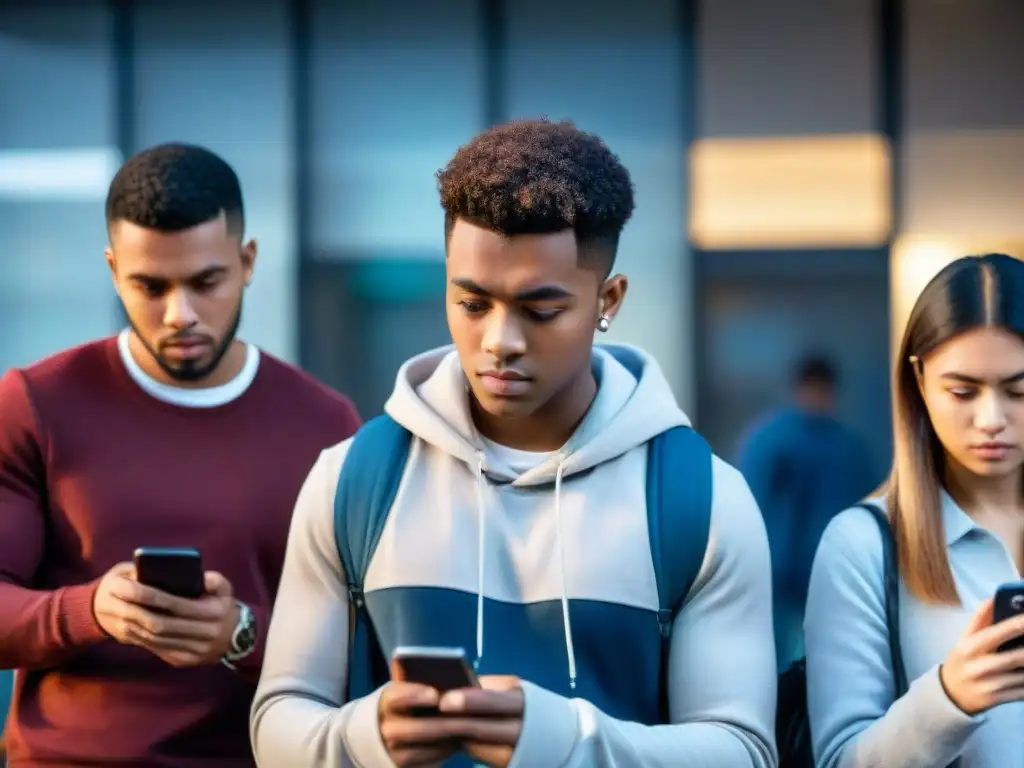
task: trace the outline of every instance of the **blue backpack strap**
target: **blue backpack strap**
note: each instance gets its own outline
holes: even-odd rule
[[[669,723],[667,688],[668,654],[673,620],[680,611],[704,561],[709,539],[713,488],[712,473],[712,451],[705,439],[690,427],[675,427],[650,440],[647,475],[647,513],[650,544],[659,596],[658,620],[662,639],[662,653],[660,702],[662,722]]]
[[[347,453],[338,481],[334,507],[334,527],[336,544],[347,579],[351,619],[346,702],[369,694],[388,678],[387,663],[380,649],[366,609],[363,587],[367,569],[380,538],[403,476],[411,444],[411,434],[386,414],[377,417],[364,424],[355,435]]]

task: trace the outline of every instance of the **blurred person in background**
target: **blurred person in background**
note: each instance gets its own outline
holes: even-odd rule
[[[817,765],[821,768],[946,768],[1024,768],[1024,616],[1019,605],[1024,552],[1024,263],[1005,254],[960,258],[946,267],[924,288],[911,312],[897,357],[893,381],[894,462],[888,482],[870,502],[883,510],[889,525],[880,526],[869,510],[854,507],[835,517],[824,533],[812,570],[805,627],[809,717]],[[895,552],[898,592],[889,595],[886,588],[886,551]],[[898,599],[898,637],[887,633],[886,605]],[[1004,584],[1012,588],[1000,612],[995,609],[993,597]]]
[[[237,336],[245,290],[254,275],[257,243],[245,240],[242,196],[237,175],[220,157],[198,146],[163,145],[139,153],[124,164],[110,185],[105,211],[110,240],[106,261],[130,327],[118,335],[68,350],[0,378],[0,667],[18,670],[7,734],[10,766],[144,765],[162,767],[254,765],[248,738],[248,712],[256,685],[294,501],[309,466],[322,449],[354,433],[360,423],[350,401]],[[196,547],[205,567],[205,595],[195,600],[177,597],[140,584],[130,560],[139,547]]]
[[[862,440],[836,417],[835,412],[839,374],[834,363],[822,354],[810,354],[797,363],[792,378],[792,401],[754,426],[740,444],[738,464],[764,516],[771,551],[777,663],[781,672],[802,655],[802,624],[810,571],[819,538],[832,517],[870,493],[879,480],[872,475],[868,449]]]
[[[775,691],[767,540],[757,507],[739,472],[716,457],[692,431],[655,360],[632,346],[594,346],[595,330],[607,331],[622,306],[628,281],[612,273],[619,237],[635,206],[630,175],[600,139],[567,123],[519,121],[491,129],[461,148],[439,177],[445,224],[448,323],[454,344],[413,358],[402,367],[385,412],[355,438],[325,451],[313,467],[298,500],[252,723],[254,747],[260,766],[337,766],[451,765],[598,766],[624,768],[693,765],[768,768],[777,764],[773,733]],[[346,683],[364,660],[345,653],[350,624],[349,582],[335,537],[352,536],[359,509],[336,519],[336,491],[344,465],[375,445],[359,441],[389,422],[409,440],[408,462],[397,468],[398,495],[383,515],[383,532],[361,589],[386,660],[397,645],[443,645],[462,649],[479,670],[481,687],[447,692],[409,682],[372,681],[377,690],[345,700]],[[702,514],[705,540],[689,550],[685,535],[670,539],[663,559],[649,539],[646,487],[652,444],[674,429],[702,446],[691,463],[666,469],[707,483],[699,510],[678,500],[667,512],[675,518]],[[658,558],[667,569],[692,566],[693,580],[669,617],[659,610]],[[431,717],[416,716],[417,706],[438,707]]]

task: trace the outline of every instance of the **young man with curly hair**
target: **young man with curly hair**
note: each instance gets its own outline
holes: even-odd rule
[[[632,346],[594,346],[594,334],[613,323],[627,293],[627,277],[611,273],[619,237],[635,206],[630,175],[600,139],[563,122],[521,121],[490,129],[460,149],[439,176],[446,240],[446,308],[454,346],[423,353],[402,366],[384,416],[409,435],[408,455],[354,603],[341,551],[361,537],[365,509],[336,506],[346,461],[367,468],[364,437],[379,427],[378,418],[352,439],[321,453],[299,496],[251,726],[255,751],[261,766],[378,767],[401,765],[628,766],[774,767],[775,678],[768,547],[758,508],[739,473],[706,450],[709,522],[682,608],[672,615],[663,658],[658,624],[662,617],[646,495],[649,448],[664,434],[689,426],[655,360]],[[479,674],[479,687],[444,691],[386,676],[362,696],[345,695],[365,659],[345,652],[352,621],[365,607],[384,661],[397,645],[461,647]],[[672,466],[675,476],[698,478],[701,466]],[[677,539],[679,560],[688,542]],[[665,685],[668,706],[658,706]]]
[[[295,497],[319,451],[355,433],[360,421],[349,401],[286,363],[237,338],[244,294],[255,270],[256,242],[244,238],[244,210],[238,176],[222,158],[199,146],[171,144],[150,148],[129,159],[112,180],[105,208],[109,239],[106,261],[129,325],[122,333],[65,351],[0,378],[0,668],[18,670],[5,742],[10,766],[120,766],[241,768],[253,765],[247,725]],[[132,564],[133,550],[141,546],[198,548],[204,568],[205,594],[190,600],[139,583]]]

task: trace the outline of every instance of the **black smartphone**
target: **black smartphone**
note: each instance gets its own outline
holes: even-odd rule
[[[204,573],[200,551],[190,548],[138,547],[134,553],[134,563],[138,582],[169,594],[188,599],[199,599],[205,592]]]
[[[1024,613],[1024,581],[1002,584],[996,591],[994,598],[993,611],[993,622],[998,623]],[[1024,648],[1024,634],[1008,641],[999,647],[999,652]]]
[[[460,688],[479,687],[479,681],[462,648],[401,646],[395,649],[392,658],[398,669],[397,679],[433,687],[441,693]],[[414,715],[428,715],[435,712],[436,708],[417,708]]]

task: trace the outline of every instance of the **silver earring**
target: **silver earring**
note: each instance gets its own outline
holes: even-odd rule
[[[607,316],[602,314],[598,319],[597,324],[597,329],[603,333],[608,331],[610,327],[610,320]]]

